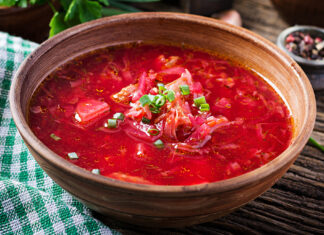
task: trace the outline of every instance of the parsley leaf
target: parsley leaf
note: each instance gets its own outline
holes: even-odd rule
[[[108,6],[109,4],[108,0],[98,0],[99,2],[105,6]]]
[[[15,6],[22,7],[26,7],[31,5],[48,3],[53,10],[54,14],[50,22],[50,31],[49,36],[51,37],[60,32],[70,27],[89,21],[100,18],[103,16],[108,16],[132,12],[136,12],[141,11],[136,8],[125,3],[126,2],[155,2],[160,0],[58,0],[60,7],[60,9],[56,9],[58,4],[54,4],[49,0],[0,0],[0,6],[4,6],[11,7]]]
[[[0,0],[0,6],[6,6],[10,7],[15,5],[16,3],[16,1],[14,0]]]
[[[69,26],[64,20],[64,15],[66,14],[62,13],[56,12],[51,20],[49,25],[50,27],[50,31],[49,36],[51,37],[60,32],[69,27]]]
[[[64,11],[67,11],[69,8],[71,4],[71,2],[74,0],[61,0],[60,3],[61,6],[63,7]]]
[[[79,18],[82,23],[96,19],[100,18],[102,16],[101,13],[102,6],[98,2],[86,0],[81,0],[79,6]]]

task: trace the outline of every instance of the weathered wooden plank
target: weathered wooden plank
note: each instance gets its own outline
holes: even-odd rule
[[[306,145],[303,150],[302,153],[302,154],[307,156],[311,158],[318,159],[316,160],[324,161],[324,155],[322,151],[310,145]]]
[[[307,198],[303,200],[308,202],[306,203],[300,203],[303,201],[300,197],[296,197],[290,193],[285,193],[285,191],[281,192],[282,190],[277,189],[269,190],[269,191],[254,201],[256,202],[259,201],[267,205],[272,205],[283,210],[288,211],[295,214],[290,216],[295,216],[299,217],[301,213],[303,217],[311,218],[313,220],[317,221],[317,223],[323,221],[324,216],[323,211],[323,205],[319,205],[314,199]],[[279,198],[277,194],[292,197],[292,199],[284,200],[280,197]],[[254,202],[251,202],[252,205]]]
[[[294,165],[299,166],[301,166],[317,174],[318,173],[322,175],[324,174],[324,162],[314,158],[301,154],[297,159]]]
[[[320,111],[317,112],[316,121],[319,122],[324,122],[324,112],[318,112]],[[324,97],[324,94],[323,95]]]
[[[300,176],[304,178],[304,180],[312,180],[312,182],[315,181],[314,184],[320,187],[323,187],[324,189],[324,183],[321,182],[324,182],[324,172],[317,172],[312,169],[308,169],[302,166],[299,166],[295,164],[292,167],[291,165],[290,171],[298,176]]]
[[[233,7],[240,13],[243,20],[243,26],[257,33],[275,43],[277,37],[281,31],[289,26],[285,21],[280,18],[278,12],[274,10],[272,3],[268,0],[264,1],[265,0],[235,0]]]
[[[315,130],[314,130],[311,135],[312,138],[316,140],[319,144],[324,145],[324,134],[323,132],[319,132]]]

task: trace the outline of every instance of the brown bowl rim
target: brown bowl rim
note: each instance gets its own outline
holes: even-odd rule
[[[272,43],[266,39],[248,30],[225,23],[215,19],[194,15],[182,13],[150,12],[143,13],[132,13],[103,18],[82,24],[78,25],[60,33],[41,44],[36,50],[32,52],[19,68],[12,82],[9,97],[10,107],[14,121],[22,137],[34,150],[40,154],[42,158],[59,169],[69,173],[75,176],[102,186],[107,186],[115,190],[131,192],[151,193],[156,196],[194,196],[211,194],[229,191],[249,185],[261,180],[282,167],[289,162],[293,161],[296,154],[300,153],[310,136],[315,123],[316,109],[315,96],[309,81],[304,73],[294,60]],[[229,32],[245,40],[252,42],[256,47],[260,47],[279,59],[291,69],[293,69],[297,77],[301,80],[304,96],[308,98],[306,102],[309,112],[301,128],[300,133],[285,151],[272,161],[254,170],[239,176],[224,180],[208,183],[187,186],[151,185],[131,183],[122,181],[99,175],[94,174],[69,162],[56,154],[39,141],[28,126],[25,118],[21,120],[19,116],[22,112],[19,106],[20,95],[15,96],[15,90],[19,79],[27,68],[34,63],[37,58],[51,48],[70,37],[74,37],[80,32],[86,31],[94,27],[106,27],[114,23],[137,21],[147,19],[178,20],[187,23],[197,23]],[[307,126],[307,121],[310,122]]]

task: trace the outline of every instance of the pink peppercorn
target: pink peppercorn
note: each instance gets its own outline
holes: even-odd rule
[[[287,43],[294,42],[295,39],[293,35],[291,33],[286,39],[286,41]]]
[[[314,41],[313,41],[312,37],[308,34],[304,37],[303,41],[304,40],[306,44],[313,44]]]

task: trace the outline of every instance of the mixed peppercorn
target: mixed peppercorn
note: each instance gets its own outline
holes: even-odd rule
[[[317,37],[312,37],[310,34],[297,31],[288,35],[285,40],[286,45],[285,46],[287,50],[295,54],[296,55],[308,60],[323,60],[324,62],[324,42],[323,38]]]

